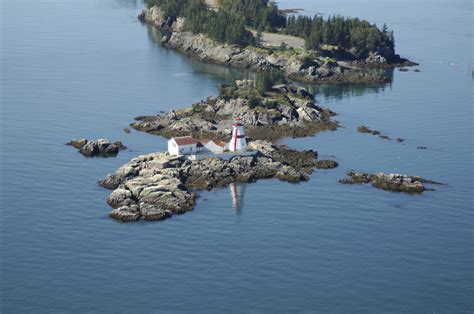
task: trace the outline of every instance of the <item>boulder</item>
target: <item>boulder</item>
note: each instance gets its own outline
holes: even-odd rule
[[[141,216],[144,220],[149,221],[158,221],[163,220],[169,218],[171,218],[173,212],[167,209],[160,208],[156,205],[144,203],[140,203],[140,210]]]
[[[141,216],[137,205],[133,205],[129,206],[123,206],[113,210],[109,213],[109,217],[124,222],[131,222],[139,220]]]
[[[128,206],[136,204],[136,202],[132,199],[133,195],[132,195],[131,191],[127,190],[123,188],[118,188],[113,191],[108,198],[107,203],[113,208],[119,208],[124,206]]]
[[[321,169],[332,169],[338,167],[339,163],[333,160],[317,160],[316,163],[316,168]]]
[[[127,149],[119,140],[113,143],[106,139],[100,139],[93,141],[89,141],[86,139],[77,139],[69,142],[68,145],[71,145],[79,150],[80,153],[87,157],[104,156],[102,157],[116,156],[120,150]]]
[[[366,63],[376,65],[383,65],[387,64],[387,59],[381,55],[376,52],[371,52],[367,58],[365,60]]]
[[[265,155],[267,155],[271,156],[275,150],[275,149],[272,143],[267,141],[259,140],[255,140],[257,141],[252,141],[248,143],[248,147],[249,149],[258,151]]]

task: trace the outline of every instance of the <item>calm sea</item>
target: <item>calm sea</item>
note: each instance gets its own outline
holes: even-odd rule
[[[157,33],[135,20],[143,4],[138,0],[1,0],[1,8],[1,147],[1,253],[0,313],[143,313],[156,312],[229,313],[236,312],[273,313],[473,313],[473,81],[471,69],[473,58],[473,9],[471,1],[401,1],[389,0],[335,1],[281,0],[281,7],[305,7],[308,13],[340,14],[370,19],[380,25],[386,22],[396,35],[398,53],[420,63],[420,73],[394,71],[393,83],[385,86],[349,87],[312,86],[320,102],[338,113],[343,128],[310,138],[283,141],[293,147],[317,149],[321,156],[334,158],[341,163],[337,170],[315,172],[308,183],[293,185],[271,180],[203,193],[194,212],[164,222],[121,224],[108,218],[107,193],[96,182],[135,156],[165,149],[165,139],[142,133],[123,131],[135,116],[185,106],[217,92],[217,83],[252,74],[223,67],[202,64],[160,47]],[[366,186],[347,186],[336,183],[348,169],[406,173],[448,183],[435,191],[416,196],[385,192]],[[130,149],[114,159],[86,159],[64,143],[75,137],[121,139]],[[407,139],[402,144],[355,132],[362,123],[391,136]]]

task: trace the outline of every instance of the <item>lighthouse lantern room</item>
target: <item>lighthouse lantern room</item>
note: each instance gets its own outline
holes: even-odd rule
[[[232,152],[242,152],[247,150],[247,145],[245,136],[244,127],[242,121],[240,117],[236,117],[234,120],[232,135],[232,138],[229,144],[229,150]]]

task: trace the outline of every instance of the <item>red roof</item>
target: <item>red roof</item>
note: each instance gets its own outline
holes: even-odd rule
[[[203,145],[204,145],[208,144],[211,141],[215,143],[215,144],[219,146],[224,147],[228,144],[227,143],[221,140],[217,139],[203,139],[198,141]]]
[[[219,140],[213,140],[216,145],[223,147],[224,147],[228,144],[226,142]]]
[[[193,145],[197,144],[197,141],[193,138],[190,136],[186,136],[184,137],[177,137],[173,138],[178,145]]]

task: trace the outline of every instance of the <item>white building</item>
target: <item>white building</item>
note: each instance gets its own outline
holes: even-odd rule
[[[175,155],[194,154],[198,152],[198,143],[194,138],[190,136],[185,136],[187,137],[179,137],[171,138],[168,142],[168,151],[170,155]]]
[[[236,117],[234,120],[232,135],[232,138],[229,144],[229,150],[232,152],[242,152],[247,150],[247,145],[245,136],[244,127],[243,125],[240,117]]]
[[[204,152],[210,152],[214,154],[221,154],[225,151],[228,150],[228,144],[220,140],[214,139],[203,139],[199,141],[198,147],[201,145]]]
[[[217,154],[222,154],[227,151],[243,153],[247,151],[247,145],[244,128],[240,117],[236,117],[234,120],[231,142],[226,143],[218,139],[205,139],[197,140],[190,136],[171,138],[168,142],[168,151],[170,155],[195,155],[197,154],[204,155],[208,153]]]

